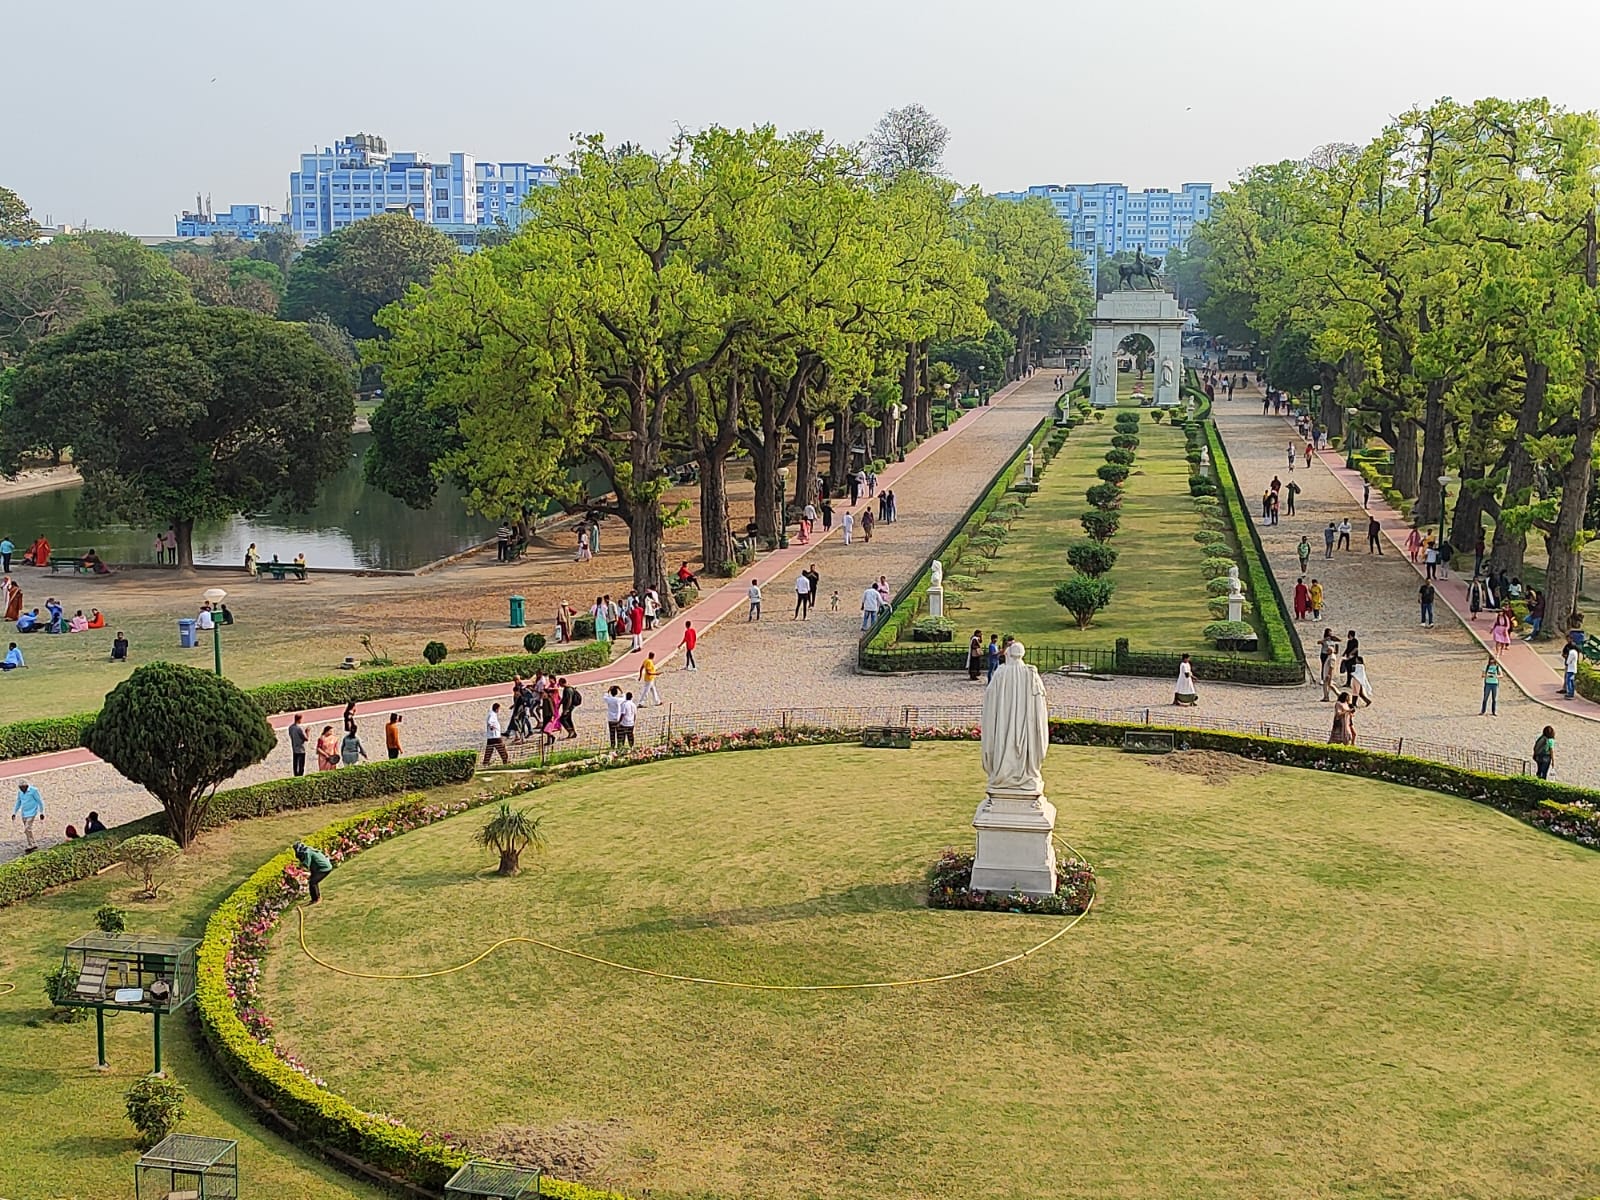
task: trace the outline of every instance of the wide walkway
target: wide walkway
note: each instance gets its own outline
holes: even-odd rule
[[[832,534],[764,556],[755,565],[709,594],[645,642],[659,660],[676,668],[684,618],[703,631],[696,672],[669,670],[658,685],[667,703],[693,711],[757,710],[796,705],[966,703],[977,696],[942,676],[872,677],[854,675],[862,591],[882,574],[894,589],[937,547],[980,490],[1055,405],[1054,373],[1042,371],[997,393],[990,405],[967,411],[950,429],[925,441],[879,477],[879,486],[896,492],[898,521],[879,524],[870,545],[857,530],[853,546],[843,546],[837,519]],[[150,796],[80,749],[0,765],[6,781],[28,778],[39,784],[45,797],[48,828],[56,835],[94,808],[108,824],[121,823],[153,810]],[[509,685],[500,685],[362,703],[357,712],[368,753],[382,754],[382,727],[388,712],[401,712],[407,753],[480,745],[486,705],[509,696]],[[573,677],[586,698],[578,722],[603,723],[602,693],[611,680],[627,685],[644,654],[624,655],[610,667]],[[806,621],[793,621],[795,575],[813,564],[821,574],[821,602]],[[280,748],[265,762],[238,775],[237,786],[287,774],[288,751],[280,736]],[[758,579],[766,596],[761,623],[746,622],[747,590]],[[313,732],[338,720],[342,706],[305,713]],[[0,862],[21,853],[20,837],[0,841]],[[831,612],[830,597],[839,591],[839,612]],[[290,720],[283,714],[272,721],[281,730]]]

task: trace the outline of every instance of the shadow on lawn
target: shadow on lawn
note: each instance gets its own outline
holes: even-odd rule
[[[897,883],[863,884],[839,891],[785,904],[731,909],[703,914],[688,914],[638,922],[630,925],[594,931],[593,937],[661,933],[697,929],[761,925],[835,915],[906,911],[922,907],[924,885],[919,880]]]

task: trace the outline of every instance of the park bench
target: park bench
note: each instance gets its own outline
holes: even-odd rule
[[[506,556],[502,561],[511,562],[518,560],[525,554],[529,543],[527,537],[508,541]]]
[[[1168,732],[1146,731],[1125,731],[1122,748],[1125,752],[1140,753],[1170,753],[1175,749],[1173,733]]]
[[[1581,657],[1592,663],[1600,665],[1600,639],[1592,637],[1587,637],[1579,648]]]
[[[911,728],[904,726],[885,725],[862,728],[861,743],[866,748],[892,748],[905,749],[910,748],[912,739]]]
[[[83,555],[52,554],[49,560],[49,566],[52,573],[56,573],[63,568],[69,568],[79,574],[93,574],[92,568],[83,565]]]
[[[256,577],[260,579],[270,575],[273,579],[281,581],[291,574],[301,581],[305,581],[307,577],[307,568],[303,565],[292,563],[258,563],[256,567]]]

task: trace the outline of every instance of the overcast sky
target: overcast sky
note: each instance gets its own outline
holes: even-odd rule
[[[390,0],[375,5],[313,0],[177,5],[146,0],[79,0],[64,6],[17,2],[0,53],[0,183],[19,191],[40,219],[170,235],[175,214],[207,192],[215,203],[282,203],[299,155],[357,130],[383,135],[392,150],[465,151],[482,159],[541,161],[564,152],[576,130],[660,146],[676,125],[775,123],[784,129],[820,128],[840,140],[862,139],[885,108],[920,101],[951,128],[947,167],[957,179],[1004,191],[1042,182],[1121,181],[1138,188],[1204,180],[1222,185],[1253,163],[1298,156],[1324,141],[1366,141],[1389,115],[1438,97],[1546,95],[1573,108],[1600,108],[1600,78],[1573,56],[1600,36],[1600,7],[1592,0],[1532,0],[1518,7],[1478,0],[1348,0],[1324,6],[1301,0],[1097,0],[482,0],[466,5]]]

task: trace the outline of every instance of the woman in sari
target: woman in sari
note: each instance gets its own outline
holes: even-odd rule
[[[21,614],[23,603],[23,590],[20,586],[13,583],[10,590],[5,609],[4,620],[12,622],[16,621]]]
[[[610,633],[606,605],[603,597],[597,597],[592,612],[595,625],[595,637],[597,641],[606,642],[610,641]]]
[[[562,643],[570,643],[572,639],[570,618],[574,613],[566,599],[560,599],[556,611],[556,623],[559,634],[558,640]]]
[[[323,730],[316,744],[316,751],[319,771],[329,771],[338,769],[340,759],[340,740],[336,737],[333,725],[326,725]]]
[[[541,753],[546,754],[562,732],[561,718],[562,712],[560,691],[552,686],[546,686],[541,699],[540,710],[543,738],[541,744]]]
[[[1336,700],[1330,743],[1354,745],[1356,736],[1353,717],[1354,709],[1349,692],[1341,692]]]

